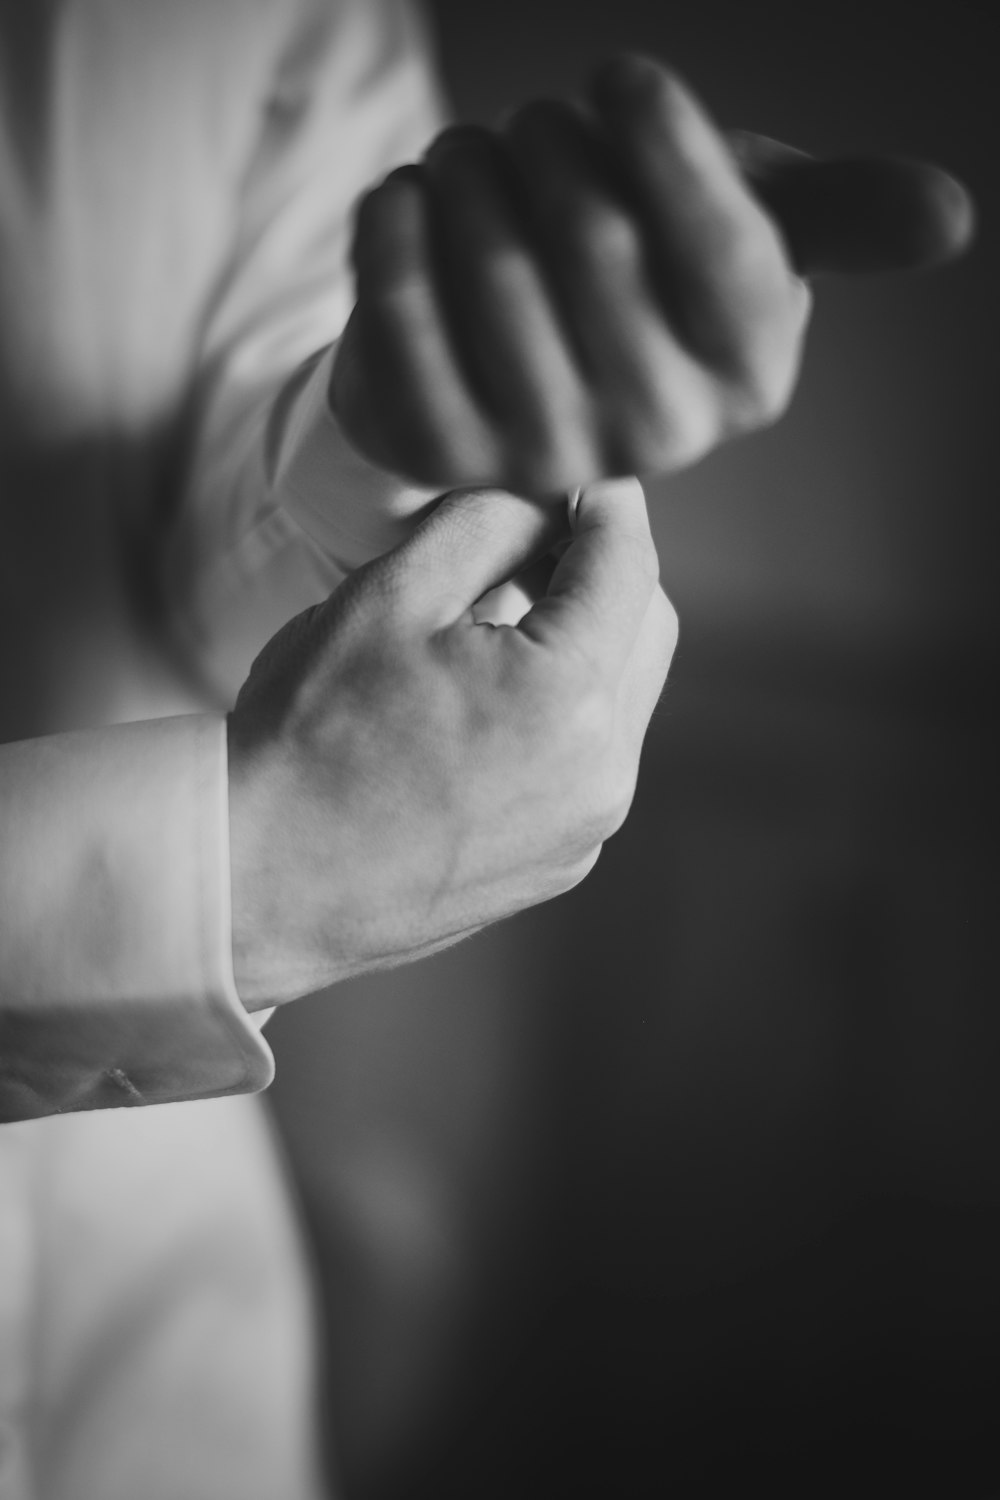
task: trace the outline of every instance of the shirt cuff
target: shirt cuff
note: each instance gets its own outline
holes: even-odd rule
[[[333,344],[304,364],[280,396],[272,415],[268,446],[269,484],[281,507],[323,552],[347,573],[400,544],[440,496],[441,489],[418,486],[369,462],[350,445],[329,406],[328,393],[337,345]]]
[[[20,1119],[67,1111],[184,1100],[259,1090],[273,1079],[273,1055],[237,995],[232,970],[226,724],[222,716],[201,714],[129,724],[0,746],[0,1119]]]

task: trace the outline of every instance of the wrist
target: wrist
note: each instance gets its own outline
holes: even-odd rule
[[[438,489],[418,486],[380,466],[366,455],[356,438],[356,424],[344,419],[337,394],[340,345],[332,345],[289,383],[289,400],[277,402],[278,423],[273,433],[271,483],[281,507],[326,555],[347,574],[402,542],[438,500]]]

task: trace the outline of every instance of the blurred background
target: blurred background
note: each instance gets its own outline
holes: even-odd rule
[[[983,1497],[1000,1495],[1000,1017],[997,951],[997,388],[1000,306],[996,244],[995,10],[992,4],[842,0],[834,6],[727,0],[504,0],[503,5],[437,0],[428,8],[457,114],[484,121],[534,93],[572,94],[607,51],[629,45],[670,59],[720,119],[829,155],[872,149],[932,158],[966,180],[980,203],[980,236],[971,257],[935,275],[821,284],[801,389],[783,424],[650,491],[665,584],[681,615],[681,648],[650,736],[632,817],[579,890],[417,967],[365,978],[283,1012],[270,1030],[280,1066],[273,1096],[300,1188],[326,1304],[331,1458],[350,1500],[729,1494]]]

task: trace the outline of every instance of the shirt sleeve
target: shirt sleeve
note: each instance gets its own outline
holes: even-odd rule
[[[271,1051],[239,1000],[232,974],[225,720],[201,713],[62,735],[0,746],[0,1120],[9,1121],[68,1111],[175,1101],[253,1091],[265,1087],[274,1075]]]
[[[354,208],[359,196],[394,166],[419,154],[446,120],[423,23],[408,0],[311,0],[299,15],[260,110],[261,128],[244,177],[231,256],[212,299],[201,342],[192,408],[196,416],[178,524],[168,551],[168,591],[175,602],[177,627],[222,703],[230,702],[258,649],[291,615],[324,597],[350,569],[398,541],[433,494],[374,468],[352,450],[328,410],[326,392],[333,350],[354,301],[349,252]]]

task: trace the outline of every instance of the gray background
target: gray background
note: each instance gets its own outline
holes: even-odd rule
[[[755,1487],[786,1495],[1000,1494],[994,1441],[1000,1313],[1000,1028],[996,958],[997,346],[995,55],[989,5],[691,3],[436,0],[442,62],[458,113],[484,120],[532,93],[571,93],[609,49],[635,45],[673,61],[720,118],[831,155],[869,147],[935,158],[965,178],[981,202],[980,242],[968,260],[935,276],[821,285],[801,391],[783,424],[650,491],[665,583],[681,613],[681,648],[650,738],[632,818],[580,890],[416,968],[370,977],[294,1007],[271,1025],[280,1068],[273,1095],[300,1183],[327,1300],[329,1377],[325,1400],[339,1468],[352,1496],[721,1495]]]

